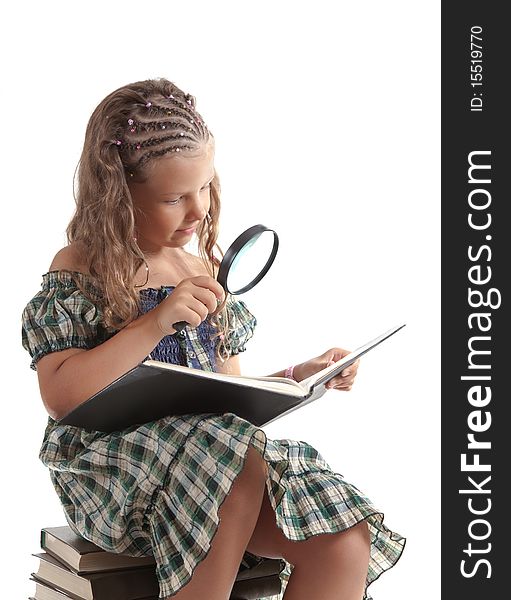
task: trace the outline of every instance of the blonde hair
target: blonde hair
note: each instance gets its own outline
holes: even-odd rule
[[[75,197],[76,209],[66,229],[68,243],[79,242],[85,244],[87,251],[83,257],[85,267],[103,294],[100,301],[103,315],[103,324],[107,330],[120,330],[139,316],[139,292],[135,286],[134,277],[144,262],[144,256],[135,239],[135,211],[126,178],[144,182],[154,161],[173,152],[179,152],[184,156],[191,156],[201,152],[206,144],[214,139],[195,107],[195,98],[166,79],[160,78],[131,83],[116,90],[103,99],[93,112],[87,125],[84,144],[76,175]],[[210,189],[210,206],[207,216],[197,229],[199,255],[209,274],[214,277],[221,260],[215,256],[215,247],[223,258],[223,253],[217,243],[220,211],[220,183],[216,170]],[[217,357],[223,360],[229,356],[228,339],[229,321],[226,292],[226,298],[211,317],[211,323],[217,330],[213,337],[223,336],[224,343],[217,345]]]

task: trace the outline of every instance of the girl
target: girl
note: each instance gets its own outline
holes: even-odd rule
[[[399,559],[406,540],[383,525],[383,516],[364,494],[333,471],[317,450],[302,441],[267,439],[264,431],[231,413],[173,416],[112,433],[87,432],[78,427],[58,425],[60,417],[148,357],[196,368],[239,374],[239,356],[255,330],[256,320],[244,302],[226,294],[215,279],[220,261],[215,253],[220,211],[220,183],[214,167],[214,138],[197,111],[194,98],[164,78],[133,83],[114,91],[98,105],[88,124],[78,172],[77,209],[67,229],[68,245],[57,253],[43,278],[41,290],[27,303],[22,316],[22,344],[32,357],[31,368],[37,371],[42,399],[49,416],[39,457],[48,469],[71,529],[109,552],[154,556],[161,598],[227,600],[245,551],[260,557],[284,558],[289,569],[283,577],[285,600],[359,600],[367,597],[367,586]],[[322,355],[274,374],[302,380],[347,354],[342,348],[331,348]],[[350,390],[358,368],[355,364],[329,383],[334,389]],[[195,232],[198,238],[199,257],[183,249]],[[171,324],[184,320],[190,325],[178,335]]]

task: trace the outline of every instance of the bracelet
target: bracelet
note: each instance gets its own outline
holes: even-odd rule
[[[294,379],[293,372],[294,368],[294,364],[293,366],[289,366],[285,371],[285,377],[287,378]]]

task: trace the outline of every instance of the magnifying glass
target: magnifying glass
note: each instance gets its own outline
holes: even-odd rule
[[[259,224],[251,227],[238,236],[225,253],[220,265],[217,280],[227,292],[234,295],[241,294],[253,288],[266,274],[274,261],[278,250],[279,242],[276,232],[263,225]],[[173,323],[173,327],[177,334],[189,324],[185,321]]]

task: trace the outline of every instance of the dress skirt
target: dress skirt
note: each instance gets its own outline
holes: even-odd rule
[[[364,599],[369,600],[367,586],[398,561],[405,544],[405,538],[385,527],[382,514],[361,491],[333,471],[318,451],[305,442],[286,439],[272,440],[258,427],[232,413],[171,416],[116,432],[88,432],[75,426],[59,425],[49,417],[39,458],[49,469],[52,482],[61,500],[69,526],[78,534],[107,551],[137,556],[154,555],[161,599],[174,595],[189,582],[196,568],[207,555],[219,524],[218,513],[244,463],[250,444],[261,453],[268,466],[267,492],[280,530],[289,540],[304,540],[315,535],[343,531],[366,519],[371,539],[371,552]],[[293,566],[286,562],[286,569],[281,573],[282,591],[274,600],[281,599]]]
[[[361,491],[333,471],[318,451],[305,442],[286,439],[270,440],[260,428],[232,413],[208,414],[171,416],[119,431],[107,433],[59,424],[49,416],[39,456],[48,469],[69,525],[75,532],[107,551],[137,556],[154,555],[161,599],[174,595],[189,582],[196,568],[207,555],[219,524],[218,512],[243,466],[250,445],[260,452],[268,467],[267,490],[278,527],[288,539],[299,541],[318,534],[344,531],[363,520],[367,520],[372,544],[365,596],[368,600],[367,586],[398,561],[406,540],[383,525],[383,515]],[[22,344],[32,357],[31,368],[46,354],[75,347],[89,350],[117,335],[104,326],[102,302],[103,291],[89,274],[61,269],[43,273],[41,288],[28,303],[22,313]],[[215,328],[208,317],[196,328],[188,326],[177,335],[165,336],[150,354],[152,359],[209,371],[217,371],[217,350],[224,349],[230,357],[244,351],[254,332],[257,321],[243,301],[228,296],[228,331],[225,338],[215,336]],[[175,286],[140,289],[140,313],[148,313],[173,293]],[[287,563],[282,575],[282,592],[272,600],[280,600],[293,566]]]

